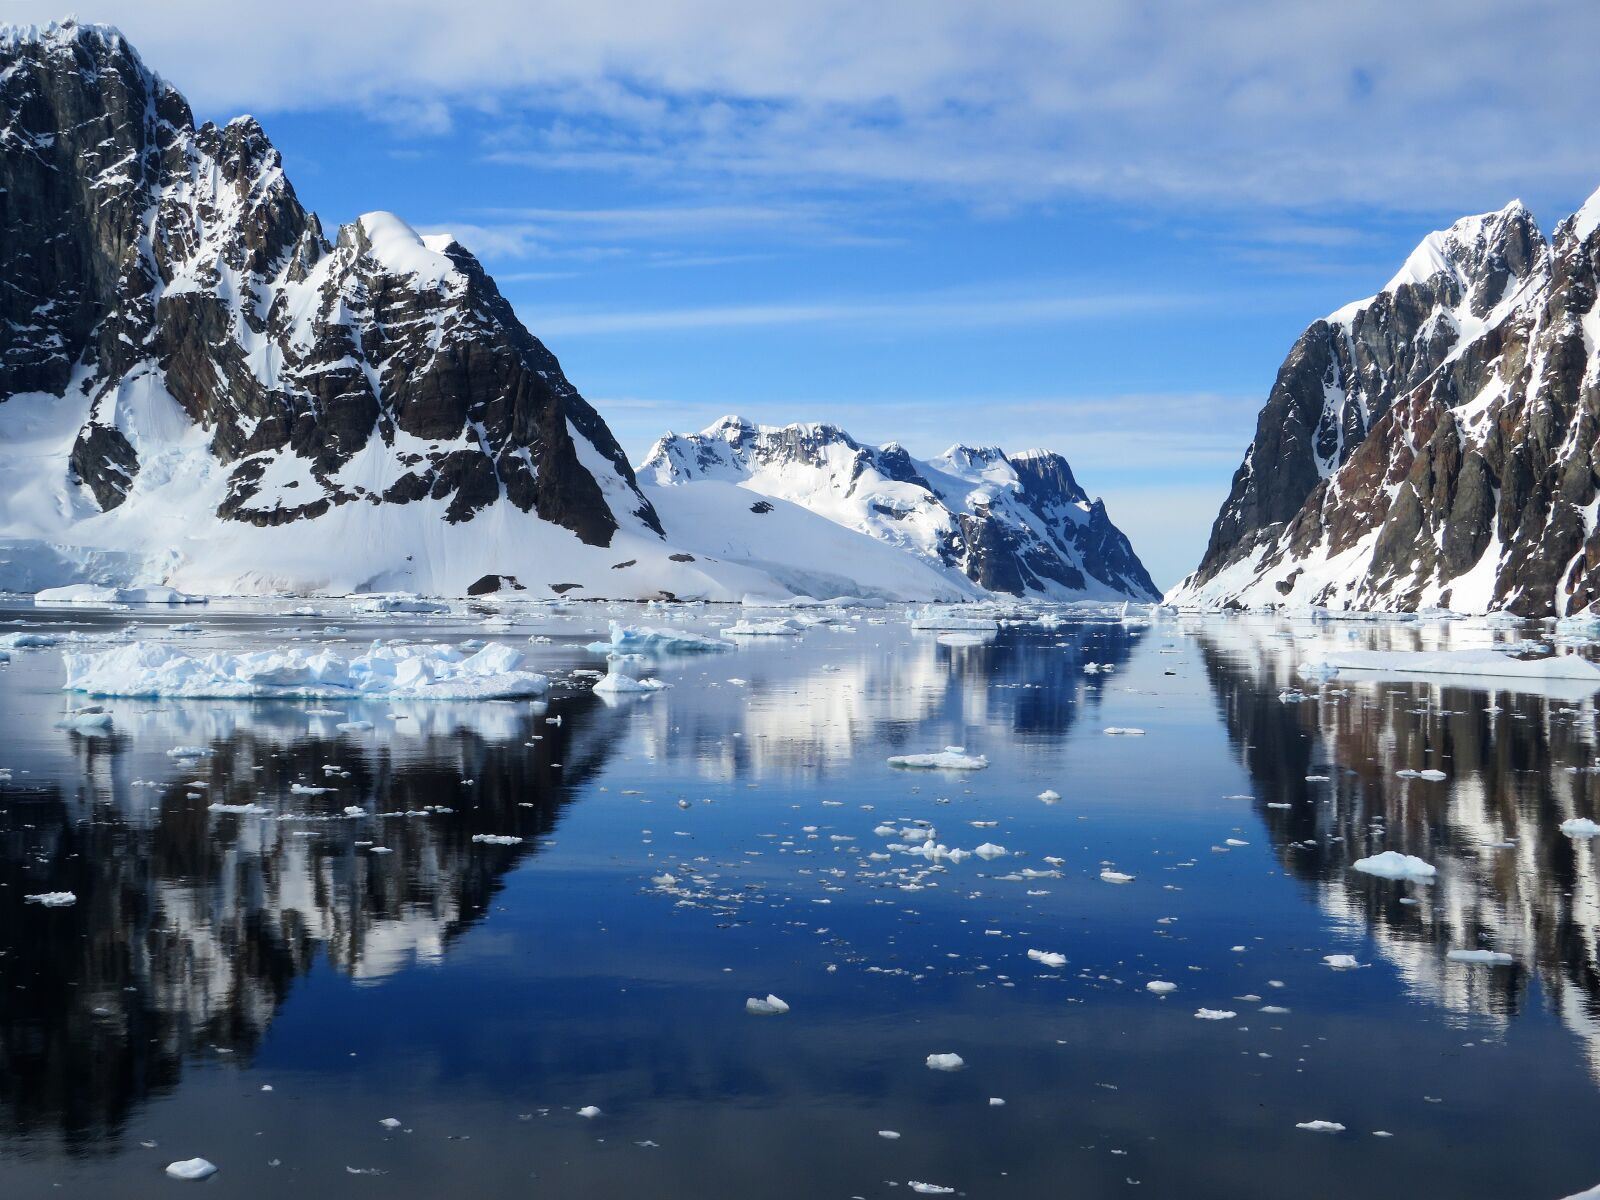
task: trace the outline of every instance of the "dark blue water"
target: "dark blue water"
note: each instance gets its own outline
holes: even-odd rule
[[[1249,619],[1006,628],[990,646],[955,648],[863,613],[805,635],[658,667],[672,690],[608,705],[568,671],[600,664],[581,649],[615,612],[523,613],[513,631],[484,631],[476,618],[297,617],[213,606],[196,616],[0,610],[0,633],[41,623],[92,635],[199,620],[194,648],[258,648],[306,638],[490,638],[523,645],[557,680],[547,702],[335,705],[378,726],[353,735],[289,702],[116,701],[109,735],[60,731],[61,649],[16,650],[0,678],[0,980],[0,1194],[159,1196],[192,1186],[218,1196],[354,1196],[905,1197],[916,1180],[974,1197],[1561,1197],[1599,1182],[1600,891],[1590,843],[1560,833],[1562,819],[1597,815],[1596,710],[1582,695],[1494,693],[1422,682],[1337,680],[1305,702],[1280,697],[1309,638],[1347,633]],[[921,821],[951,848],[1000,843],[1006,857],[932,861],[891,850],[877,827]],[[1516,633],[1438,626],[1356,629],[1357,644],[1477,644]],[[1434,885],[1389,882],[1349,870],[1350,861],[1389,848],[1438,865]],[[884,759],[954,744],[990,758],[982,772],[903,772]],[[199,1155],[220,1169],[203,1185],[168,1180],[165,1165]],[[1448,962],[1449,948],[1494,948],[1514,955],[1511,968]],[[744,1000],[774,992],[792,1007],[785,1016],[747,1016]],[[726,612],[648,618],[714,632]],[[24,895],[70,889],[75,905],[42,909]],[[265,805],[268,815],[212,813],[213,803]],[[1442,784],[1395,776],[1425,766],[1448,772]],[[206,745],[212,758],[175,762],[178,745]],[[966,1062],[954,1073],[924,1065],[946,1051]],[[1342,952],[1365,966],[1333,971],[1323,956]],[[1067,956],[1059,968],[1029,959],[1030,948]],[[511,847],[471,841],[473,834],[521,836]]]

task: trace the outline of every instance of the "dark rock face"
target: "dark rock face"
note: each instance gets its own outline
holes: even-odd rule
[[[1061,598],[1085,594],[1152,600],[1160,595],[1125,536],[1110,521],[1101,502],[1087,497],[1062,456],[1038,450],[1008,457],[998,449],[957,446],[935,461],[919,462],[900,445],[864,446],[836,426],[809,423],[769,428],[731,416],[696,435],[673,435],[659,440],[640,469],[648,484],[691,484],[698,480],[738,480],[750,489],[818,510],[841,523],[840,508],[855,515],[848,527],[919,554],[993,592]],[[771,504],[758,500],[751,512],[771,512]]]
[[[565,377],[555,357],[526,330],[472,254],[448,239],[420,239],[397,218],[374,213],[340,230],[332,245],[296,197],[277,152],[252,118],[196,127],[184,98],[150,71],[115,30],[67,24],[0,33],[0,273],[0,396],[42,391],[89,404],[72,459],[73,472],[103,509],[123,502],[141,467],[128,427],[144,395],[166,393],[210,436],[210,454],[233,469],[220,517],[263,526],[315,518],[335,505],[443,502],[445,521],[460,523],[501,501],[568,529],[590,545],[608,545],[621,520],[661,534],[659,522],[607,426]],[[406,469],[345,473],[354,458],[374,453]],[[267,468],[286,459],[298,460],[292,472]]]
[[[1310,327],[1285,361],[1199,569],[1173,593],[1178,600],[1410,609],[1430,604],[1543,616],[1585,611],[1600,597],[1600,541],[1594,533],[1600,400],[1592,335],[1600,245],[1600,198],[1560,225],[1549,245],[1519,203],[1429,237],[1386,291]]]

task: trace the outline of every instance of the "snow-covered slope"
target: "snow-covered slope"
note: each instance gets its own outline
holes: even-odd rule
[[[895,559],[909,559],[920,574],[952,597],[996,592],[1058,600],[1085,598],[1156,598],[1157,592],[1126,539],[1111,523],[1100,500],[1090,501],[1060,456],[1041,450],[1008,456],[997,449],[956,446],[932,462],[918,461],[896,444],[868,448],[830,424],[759,425],[727,416],[696,435],[668,435],[657,442],[638,471],[646,495],[674,531],[691,529],[706,552],[748,562],[776,575],[817,571],[850,574],[890,570]]]
[[[1596,309],[1600,202],[1599,192],[1547,242],[1519,201],[1428,236],[1380,294],[1341,309],[1306,329],[1281,368],[1199,568],[1167,597],[1184,604],[1402,609],[1438,604],[1470,612],[1506,608],[1530,617],[1581,611],[1600,599],[1600,538],[1596,534],[1596,438],[1600,420],[1600,313]]]
[[[196,126],[184,98],[151,71],[115,29],[67,24],[0,30],[0,346],[0,587],[29,588],[87,577],[119,582],[169,582],[188,590],[305,591],[392,587],[461,594],[485,575],[513,576],[538,593],[574,583],[588,595],[733,597],[771,586],[747,570],[676,557],[618,444],[548,351],[524,327],[472,255],[448,237],[421,238],[395,215],[370,212],[329,240],[295,196],[277,153],[253,118]]]

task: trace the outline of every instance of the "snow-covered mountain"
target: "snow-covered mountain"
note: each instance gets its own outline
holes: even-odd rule
[[[1427,236],[1383,290],[1310,325],[1285,359],[1198,570],[1168,595],[1173,602],[1220,605],[1406,609],[1438,604],[1464,611],[1507,609],[1530,617],[1584,611],[1600,597],[1600,535],[1596,535],[1596,437],[1600,427],[1600,315],[1595,306],[1600,257],[1599,192],[1546,240],[1520,201]]]
[[[1038,449],[1009,456],[997,449],[956,446],[932,462],[917,461],[900,445],[863,446],[838,427],[824,424],[756,425],[737,417],[725,417],[699,433],[660,438],[638,470],[646,496],[679,536],[693,536],[703,552],[750,563],[781,579],[819,564],[842,574],[874,572],[880,564],[913,556],[920,570],[955,597],[995,592],[1049,599],[1155,599],[1158,593],[1125,536],[1111,522],[1101,501],[1089,499],[1060,455]]]
[[[328,236],[296,197],[277,152],[252,117],[196,126],[189,106],[113,28],[68,23],[0,29],[0,315],[0,590],[31,590],[74,582],[164,584],[201,593],[409,590],[450,596],[508,587],[589,597],[734,599],[802,593],[956,600],[998,592],[1055,596],[1151,594],[1150,583],[1124,540],[1054,456],[969,452],[932,470],[888,448],[873,460],[906,488],[885,492],[870,520],[830,522],[791,506],[742,532],[756,516],[746,503],[722,506],[704,491],[643,487],[604,421],[567,379],[555,357],[525,328],[474,256],[447,235],[421,237],[394,214],[370,212]],[[652,500],[671,493],[667,520]]]

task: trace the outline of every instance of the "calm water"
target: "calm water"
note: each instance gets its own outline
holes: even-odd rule
[[[483,630],[478,616],[392,621],[214,607],[170,615],[0,610],[0,633],[38,624],[105,635],[128,626],[215,650],[394,636],[523,642],[557,682],[547,703],[335,705],[376,730],[344,734],[297,702],[116,701],[109,736],[60,731],[60,649],[18,650],[0,673],[0,969],[0,1195],[140,1197],[196,1185],[216,1196],[354,1196],[905,1197],[916,1180],[975,1197],[1560,1197],[1600,1182],[1600,892],[1591,845],[1559,833],[1565,817],[1599,817],[1592,699],[1341,679],[1306,701],[1281,696],[1308,638],[1386,646],[1465,645],[1527,635],[1465,625],[1322,627],[1249,619],[1006,628],[992,645],[960,649],[860,613],[831,629],[659,667],[673,690],[610,705],[568,672],[598,664],[582,647],[623,610],[527,611],[512,632]],[[922,821],[953,848],[998,842],[1009,855],[944,864],[892,851],[875,828]],[[1370,878],[1348,863],[1384,848],[1420,855],[1440,868],[1432,887]],[[893,770],[885,757],[950,745],[989,756],[989,770],[968,774]],[[167,1179],[165,1164],[199,1154],[221,1169],[201,1186]],[[1511,968],[1447,962],[1449,948],[1511,952]],[[712,631],[730,615],[691,610],[649,621]],[[781,1017],[747,1016],[744,999],[773,992],[793,1006]],[[71,889],[74,906],[41,909],[24,895]],[[265,804],[271,816],[212,813],[211,804]],[[927,1055],[960,1054],[964,1070],[929,1070]],[[1425,766],[1449,773],[1442,784],[1395,776]],[[199,762],[168,757],[181,744],[215,750]],[[472,842],[474,833],[521,836],[514,847]],[[1366,966],[1333,971],[1322,957],[1343,952]],[[1313,1119],[1343,1123],[1342,1134],[1297,1130]],[[1028,958],[1030,948],[1067,956],[1057,969]],[[374,816],[319,822],[353,804]]]

